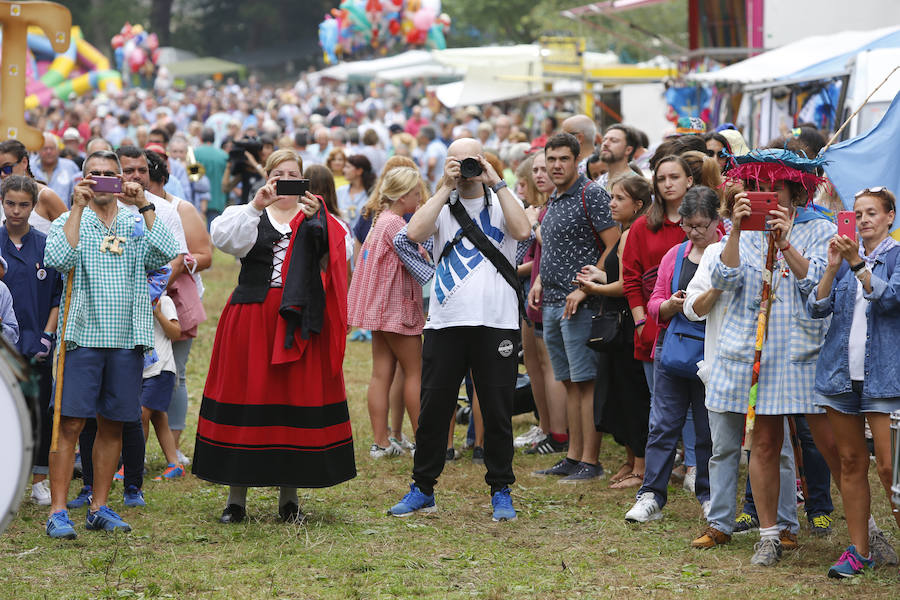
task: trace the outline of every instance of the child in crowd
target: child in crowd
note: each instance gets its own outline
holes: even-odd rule
[[[153,305],[154,325],[154,348],[157,360],[144,367],[141,395],[141,416],[145,442],[149,435],[149,424],[152,422],[161,448],[167,461],[167,469],[153,480],[175,479],[184,476],[184,468],[177,459],[177,453],[173,435],[169,427],[167,410],[171,401],[175,384],[176,368],[171,342],[180,338],[182,334],[174,302],[163,290]],[[151,298],[153,289],[151,281]]]
[[[0,281],[0,330],[2,330],[2,336],[6,339],[9,344],[14,345],[18,341],[19,335],[19,330],[18,323],[13,308],[13,299],[10,291],[6,284]],[[5,275],[7,268],[6,260],[0,255],[0,280]]]
[[[403,215],[414,212],[422,199],[422,182],[418,171],[409,167],[400,167],[385,173],[380,189],[382,201],[374,218],[372,229],[363,245],[357,262],[356,271],[350,285],[348,311],[350,325],[372,331],[373,372],[368,391],[368,405],[374,440],[369,452],[373,459],[402,454],[399,444],[390,440],[387,420],[389,390],[398,361],[405,374],[403,390],[404,403],[414,427],[418,419],[421,372],[422,332],[425,323],[421,287],[403,265],[393,246],[393,238],[406,224]]]

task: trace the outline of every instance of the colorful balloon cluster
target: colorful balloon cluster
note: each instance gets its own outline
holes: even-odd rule
[[[384,55],[397,44],[406,48],[419,47],[446,49],[445,33],[449,31],[451,20],[447,13],[441,13],[441,0],[343,0],[338,7],[332,10],[319,25],[319,39],[326,63],[336,63],[339,57],[346,57],[370,47]]]
[[[117,67],[122,73],[129,74],[141,73],[156,64],[159,54],[159,41],[156,34],[146,32],[141,24],[131,25],[127,21],[118,34],[112,37],[111,43],[114,53]]]

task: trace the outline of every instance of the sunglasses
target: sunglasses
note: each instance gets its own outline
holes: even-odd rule
[[[885,186],[876,186],[878,187],[866,188],[860,191],[855,194],[854,199],[858,199],[861,196],[868,194],[879,194],[888,190]]]
[[[8,175],[12,174],[14,166],[16,165],[13,164],[9,164],[7,165],[3,165],[0,169],[0,174],[4,175]]]

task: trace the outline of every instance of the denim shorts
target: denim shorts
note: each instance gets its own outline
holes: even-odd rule
[[[817,406],[830,408],[843,414],[856,415],[869,412],[887,414],[900,409],[900,398],[867,398],[862,395],[863,382],[853,380],[851,391],[836,395],[826,396],[819,395],[815,402]]]
[[[590,336],[591,321],[594,311],[582,306],[568,319],[562,319],[565,305],[558,306],[544,306],[542,310],[543,338],[546,345],[556,379],[560,381],[584,382],[596,379],[599,360],[599,355],[585,345]]]
[[[130,422],[141,420],[140,400],[143,366],[143,353],[137,349],[119,349],[76,347],[66,351],[64,367],[61,415],[76,418],[94,418],[99,415],[111,421]]]
[[[145,378],[143,381],[140,399],[141,406],[152,410],[164,412],[168,411],[173,395],[173,391],[175,386],[176,374],[170,371],[163,371],[153,377]]]

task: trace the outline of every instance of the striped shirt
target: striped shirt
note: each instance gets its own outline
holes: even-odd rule
[[[790,236],[790,244],[810,262],[806,278],[798,280],[778,253],[773,278],[774,298],[768,325],[768,336],[763,346],[756,412],[763,415],[822,413],[814,404],[816,395],[814,391],[816,363],[829,323],[827,319],[815,320],[808,317],[805,309],[806,299],[821,276],[827,263],[827,246],[836,229],[828,220],[816,219],[795,223]],[[722,296],[719,301],[728,301],[719,334],[717,354],[707,386],[707,408],[717,412],[746,413],[752,376],[757,320],[767,239],[762,232],[748,231],[740,234],[740,268],[726,267],[717,257],[711,276],[712,286],[733,293],[730,297]]]
[[[153,347],[153,318],[149,296],[146,271],[159,269],[177,255],[177,242],[161,220],[156,219],[152,229],[147,229],[143,216],[122,210],[118,212],[111,232],[120,237],[121,255],[99,249],[110,230],[89,207],[82,212],[78,246],[73,249],[69,244],[63,228],[71,213],[66,212],[53,222],[46,242],[45,264],[61,273],[65,281],[74,272],[71,306],[64,340],[74,345],[95,348],[116,348]],[[64,301],[60,305],[59,331],[62,331],[62,321],[65,310]]]

